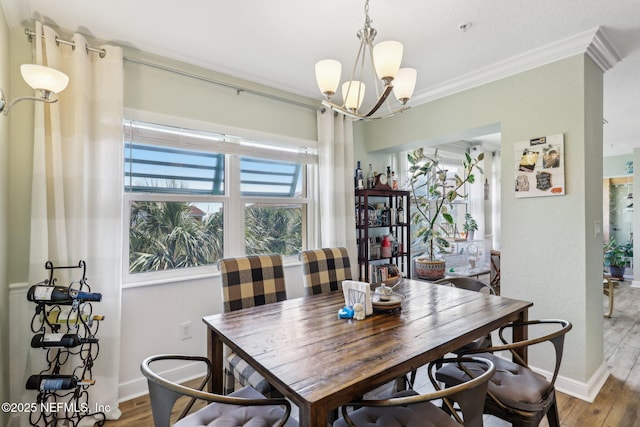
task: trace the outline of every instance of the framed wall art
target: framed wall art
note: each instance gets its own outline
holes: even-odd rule
[[[516,198],[551,196],[565,195],[564,152],[564,134],[556,134],[518,142],[514,144],[515,154],[514,158],[515,168],[515,192]]]

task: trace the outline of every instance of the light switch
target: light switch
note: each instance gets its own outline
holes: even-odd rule
[[[602,221],[600,220],[595,220],[594,223],[594,238],[597,238],[602,232]]]

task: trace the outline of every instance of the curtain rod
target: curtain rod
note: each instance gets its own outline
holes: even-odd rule
[[[91,52],[98,53],[101,58],[104,58],[106,55],[106,50],[99,48],[95,48],[85,44],[85,49],[87,53]],[[75,49],[75,42],[62,39],[56,36],[55,41],[57,45],[62,44],[72,46],[72,49]],[[35,31],[29,29],[25,29],[25,34],[28,36],[30,43],[36,35]],[[42,38],[45,38],[44,34],[42,34]]]
[[[323,111],[324,108],[315,106],[289,99],[267,93],[246,88],[222,81],[191,73],[174,68],[151,62],[125,56],[123,60],[146,66],[188,77],[236,90],[236,91],[239,96],[241,92],[244,92],[263,97],[304,108],[312,109],[318,111]]]
[[[318,111],[324,111],[324,108],[311,105],[270,94],[246,88],[236,85],[187,72],[155,63],[125,56],[123,60],[173,73],[203,81],[236,90],[237,94],[244,92],[301,107],[311,109]],[[106,55],[106,50],[85,45],[86,51],[96,53],[103,59]],[[55,40],[58,45],[63,44],[71,46],[75,50],[75,42],[62,39],[56,36]],[[29,29],[25,29],[25,34],[28,36],[30,43],[36,35],[35,31]],[[44,38],[44,34],[41,36]]]

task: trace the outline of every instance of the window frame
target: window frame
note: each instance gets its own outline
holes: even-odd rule
[[[312,154],[307,157],[316,161],[303,163],[302,186],[304,195],[299,197],[242,196],[240,192],[241,181],[240,164],[240,157],[266,158],[277,159],[275,153],[272,157],[256,155],[255,148],[240,148],[231,153],[226,153],[214,146],[186,144],[176,141],[159,141],[158,145],[209,151],[223,154],[225,163],[224,180],[224,195],[182,194],[175,194],[160,192],[128,192],[123,185],[123,253],[122,260],[123,288],[190,280],[218,275],[219,271],[216,265],[201,266],[159,271],[129,273],[129,232],[131,213],[131,203],[135,201],[183,201],[207,203],[221,203],[225,224],[223,228],[223,257],[242,256],[245,252],[245,203],[278,204],[299,204],[303,206],[304,213],[303,218],[302,243],[304,248],[314,247],[318,228],[315,202],[312,196],[317,193],[317,155]],[[149,114],[133,111],[125,111],[125,128],[127,122],[134,121],[157,123],[167,126],[178,127],[217,134],[226,134],[230,129],[222,126]],[[276,146],[281,143],[283,147],[305,147],[313,152],[318,142],[237,129],[233,129],[233,134],[249,140],[263,140]],[[299,264],[297,255],[283,256],[285,264]],[[123,136],[123,154],[125,143],[130,141],[126,132]],[[227,223],[233,218],[241,219]],[[287,161],[301,161],[285,159]]]

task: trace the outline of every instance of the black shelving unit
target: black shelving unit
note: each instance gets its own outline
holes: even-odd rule
[[[359,281],[371,282],[371,271],[374,266],[379,265],[392,264],[398,267],[404,278],[411,278],[410,231],[410,195],[409,191],[401,191],[373,189],[355,190],[356,226],[356,232],[358,251]],[[385,235],[394,235],[397,243],[397,250],[389,257],[376,257],[377,253],[372,253],[376,238],[381,238]],[[394,219],[383,224],[376,212],[376,205],[382,203],[388,206],[393,216],[397,216],[397,210],[401,200],[405,215],[405,222],[399,223]]]
[[[68,389],[53,389],[40,385],[29,419],[31,426],[56,426],[60,425],[77,426],[84,417],[93,417],[96,424],[102,426],[106,419],[105,413],[89,405],[89,390],[93,382],[92,368],[99,353],[99,343],[96,337],[102,317],[94,314],[92,302],[75,300],[70,304],[64,304],[48,301],[35,301],[35,312],[31,322],[31,330],[36,334],[67,334],[76,335],[89,341],[73,347],[54,346],[41,348],[46,352],[46,368],[38,372],[33,372],[34,375],[68,375],[80,380],[75,387]],[[81,277],[77,280],[72,280],[68,285],[69,290],[91,292],[86,275],[86,263],[82,260],[75,266],[55,266],[48,260],[45,265],[50,277],[37,285],[52,286],[59,286],[57,274],[62,270],[70,270],[71,277],[77,271]]]

